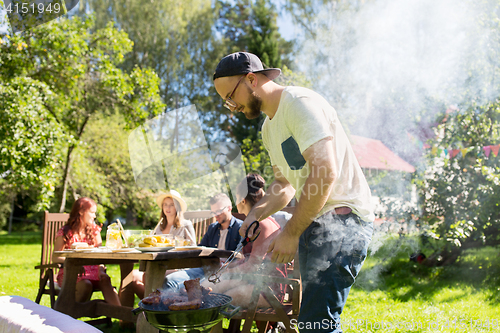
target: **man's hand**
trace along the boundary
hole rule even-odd
[[[245,238],[245,234],[248,229],[250,225],[252,230],[249,230],[248,237],[249,237],[250,241],[254,241],[260,233],[261,229],[261,227],[256,228],[256,225],[251,226],[252,223],[258,220],[254,218],[249,214],[249,215],[244,221],[242,225],[239,230],[239,232],[242,238]]]
[[[271,261],[275,263],[286,263],[290,262],[294,259],[299,243],[299,237],[291,235],[284,229],[272,242],[269,247],[267,253],[273,252],[272,253]]]
[[[245,219],[239,230],[239,233],[242,238],[245,237],[245,233],[248,228],[253,221],[255,221],[255,218],[249,214]],[[251,238],[252,238],[253,234],[251,236],[251,231],[250,231],[248,236]]]

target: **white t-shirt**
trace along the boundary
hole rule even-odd
[[[220,236],[218,245],[218,249],[225,250],[226,244],[226,240],[229,229],[227,228],[223,230],[221,228],[220,232]]]
[[[335,208],[345,206],[350,207],[363,221],[374,221],[374,216],[371,204],[371,193],[363,173],[355,156],[347,136],[338,118],[335,109],[321,96],[308,88],[288,86],[282,93],[279,106],[273,119],[266,117],[262,129],[263,142],[270,155],[272,165],[276,166],[296,191],[295,198],[299,200],[306,180],[311,172],[302,154],[308,148],[315,143],[325,138],[332,137],[334,155],[338,169],[331,194],[325,205],[316,218]],[[310,189],[309,193],[313,193],[317,189]]]

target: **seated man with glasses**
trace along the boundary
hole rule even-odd
[[[228,196],[223,193],[219,193],[210,199],[211,213],[216,218],[216,223],[211,224],[199,244],[200,246],[213,247],[219,249],[234,251],[241,240],[239,233],[239,229],[243,221],[232,216],[231,211],[232,205]],[[183,282],[187,280],[199,278],[203,280],[205,276],[205,272],[203,267],[180,270],[166,276],[163,286],[163,288],[176,291],[183,287]]]

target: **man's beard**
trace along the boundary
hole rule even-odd
[[[249,113],[245,112],[244,113],[247,119],[255,119],[259,117],[261,113],[262,99],[258,96],[252,90],[247,87],[250,93],[250,100],[248,104]]]
[[[228,220],[227,217],[224,217],[224,219],[223,217],[219,223],[221,225],[225,224]]]

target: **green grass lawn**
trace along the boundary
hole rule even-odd
[[[343,314],[343,327],[345,332],[500,332],[500,258],[498,249],[489,247],[467,251],[454,265],[446,267],[431,268],[408,261],[415,240],[409,238],[401,242],[394,238],[384,241],[384,246],[368,258],[351,292]],[[34,300],[38,287],[38,271],[33,268],[40,262],[41,234],[36,232],[26,232],[9,235],[0,232],[0,295],[18,295]],[[119,286],[119,268],[115,265],[109,265],[108,270],[115,286]],[[120,332],[117,321],[113,321],[113,328],[98,327],[105,332]],[[46,294],[42,299],[41,305],[49,306],[49,298]],[[102,298],[101,293],[94,293],[94,298]]]
[[[15,233],[8,235],[4,232],[0,232],[0,296],[9,295],[18,295],[30,299],[34,301],[37,295],[39,280],[39,271],[33,268],[40,263],[41,249],[41,232],[31,232]],[[114,286],[118,287],[120,283],[120,274],[118,265],[109,265],[108,270]],[[98,327],[105,332],[120,332],[118,325],[118,321],[114,319],[112,328],[107,328],[102,326]],[[50,296],[44,295],[41,300],[40,304],[50,307]],[[95,292],[92,299],[103,299],[101,292]],[[81,318],[87,320],[91,318]]]
[[[408,260],[414,246],[414,239],[409,238],[399,242],[395,238],[387,240],[382,248],[367,259],[354,287],[351,292],[343,316],[345,332],[500,332],[500,261],[497,248],[488,247],[475,250],[469,250],[452,266],[430,268]]]

